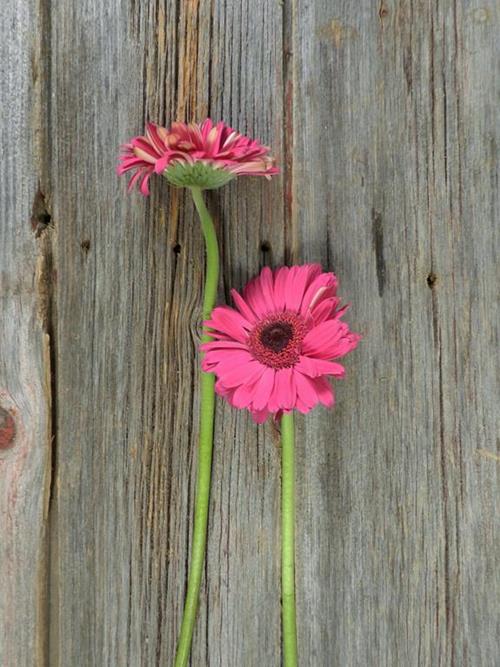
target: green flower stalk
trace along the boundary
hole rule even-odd
[[[200,393],[200,428],[198,458],[198,467],[191,560],[184,611],[175,660],[175,667],[184,667],[188,662],[195,623],[206,548],[209,501],[210,496],[215,400],[215,375],[202,371]],[[204,203],[202,191],[199,187],[190,187],[193,199],[200,218],[206,246],[206,274],[203,304],[203,320],[208,319],[216,301],[219,271],[219,253],[216,233],[212,219]],[[201,339],[204,343],[212,341],[211,336],[205,333]]]
[[[297,667],[297,640],[295,594],[295,474],[294,451],[294,423],[293,412],[283,414],[281,421],[282,469],[281,510],[282,532],[281,574],[282,578],[282,635],[284,667]]]

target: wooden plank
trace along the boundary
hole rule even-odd
[[[444,226],[434,226],[437,274],[435,316],[440,357],[439,374],[442,390],[443,495],[445,504],[447,559],[445,601],[448,608],[446,630],[453,664],[496,664],[500,651],[500,617],[498,613],[500,594],[499,486],[500,442],[498,351],[499,347],[498,293],[500,236],[499,231],[500,209],[498,170],[500,123],[498,113],[500,66],[498,38],[500,14],[497,7],[473,1],[457,4],[455,12],[443,12],[435,18],[441,23],[450,44],[449,50],[443,51],[436,65],[443,73],[438,81],[445,93],[441,109],[447,120],[443,136],[446,148]]]
[[[281,636],[280,624],[279,537],[280,457],[277,436],[272,426],[257,427],[247,415],[233,409],[219,401],[217,410],[213,505],[208,553],[208,592],[207,654],[193,654],[192,665],[241,665],[245,667],[279,664]],[[250,0],[246,2],[215,2],[213,20],[210,113],[271,146],[281,164],[285,152],[282,122],[284,73],[282,58],[283,10],[279,3]],[[266,264],[283,264],[286,251],[286,234],[282,188],[279,179],[268,183],[258,179],[242,179],[221,192],[220,215],[222,238],[224,289],[220,299],[230,303],[229,288],[242,286]]]
[[[303,259],[319,260],[339,273],[343,294],[354,304],[349,320],[366,338],[348,363],[348,380],[339,387],[336,411],[300,420],[298,585],[301,665],[494,665],[499,658],[497,547],[493,517],[498,516],[498,411],[495,400],[498,378],[493,363],[498,347],[498,329],[491,312],[498,284],[498,208],[498,57],[498,12],[475,2],[411,3],[355,3],[296,0],[293,15],[293,217]]]
[[[50,477],[50,329],[49,324],[50,294],[47,288],[50,277],[50,233],[47,229],[43,201],[38,192],[39,167],[37,145],[38,111],[40,107],[40,48],[33,36],[38,19],[34,1],[24,0],[3,6],[0,28],[0,86],[4,108],[0,124],[0,140],[3,170],[0,182],[0,531],[0,664],[11,667],[45,664],[47,628],[46,566],[47,560],[46,535]]]
[[[125,184],[114,175],[118,144],[142,129],[146,118],[168,123],[175,118],[200,119],[209,114],[261,138],[282,154],[282,9],[279,3],[259,2],[109,3],[67,0],[52,5],[50,202],[56,230],[57,296],[57,418],[58,447],[51,536],[51,665],[141,665],[170,664],[181,619],[190,536],[196,462],[198,343],[200,328],[203,243],[191,203],[156,178],[149,201],[125,192]],[[261,429],[219,403],[217,418],[209,556],[191,664],[266,664],[279,659],[280,630],[278,534],[279,454],[272,428]],[[227,298],[229,285],[240,285],[264,263],[284,260],[283,202],[279,182],[243,181],[209,197],[222,240],[225,277],[220,299]]]

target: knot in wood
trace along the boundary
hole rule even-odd
[[[13,446],[16,432],[15,421],[11,414],[6,410],[0,406],[0,450],[4,450]]]

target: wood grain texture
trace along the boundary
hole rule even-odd
[[[297,418],[297,582],[300,665],[315,667],[404,666],[494,667],[500,653],[498,503],[498,320],[494,315],[498,286],[498,10],[492,2],[471,1],[217,0],[64,0],[54,3],[21,1],[4,10],[1,81],[12,109],[1,125],[6,167],[1,186],[0,442],[14,445],[0,450],[0,665],[165,666],[172,660],[185,591],[195,485],[203,241],[190,198],[153,178],[151,198],[130,194],[114,172],[119,145],[142,130],[145,122],[219,118],[271,145],[284,174],[270,183],[245,178],[207,197],[222,242],[221,302],[264,265],[316,260],[339,275],[342,295],[353,304],[347,320],[365,339],[347,362],[347,380],[337,384],[337,407]],[[258,427],[244,414],[217,403],[208,557],[191,662],[194,667],[269,667],[280,664],[279,519],[280,437],[272,424]]]
[[[498,543],[494,539],[494,520],[498,517],[497,374],[492,362],[498,342],[498,322],[493,313],[498,283],[498,218],[497,158],[498,122],[494,101],[498,93],[498,61],[494,59],[497,12],[471,3],[358,2],[355,12],[350,2],[296,2],[294,16],[294,210],[303,259],[320,260],[339,273],[344,295],[353,302],[351,321],[366,337],[348,364],[348,380],[339,388],[337,409],[328,415],[318,413],[302,421],[298,569],[299,617],[315,620],[300,626],[300,645],[302,664],[335,665],[495,665],[498,658]]]
[[[52,7],[52,85],[50,199],[56,229],[57,295],[57,473],[52,526],[50,665],[87,664],[139,665],[170,664],[181,619],[189,553],[196,461],[200,313],[204,250],[201,232],[189,198],[158,180],[153,183],[151,199],[126,194],[125,181],[114,174],[119,144],[142,130],[146,118],[169,124],[174,118],[200,119],[209,113],[259,137],[281,151],[281,92],[281,9],[278,4],[186,2],[105,4],[91,0],[80,3],[65,1]],[[217,417],[209,560],[193,647],[192,664],[264,664],[280,652],[278,530],[279,452],[272,437],[220,404]],[[261,228],[277,262],[283,260],[283,209],[280,183],[246,182],[209,197],[223,243],[224,292],[235,282],[240,284],[261,264]],[[256,38],[247,39],[254,20],[260,27]]]
[[[46,534],[50,476],[50,415],[50,340],[47,322],[49,295],[47,290],[50,252],[42,199],[38,196],[37,129],[39,122],[34,112],[39,93],[37,62],[40,50],[31,30],[37,20],[34,1],[24,0],[3,6],[0,27],[0,86],[3,108],[0,124],[0,144],[2,148],[2,175],[0,185],[0,665],[7,667],[41,665],[45,662],[47,630],[47,559]]]

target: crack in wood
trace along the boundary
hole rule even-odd
[[[384,255],[384,233],[382,216],[381,212],[374,209],[372,209],[372,239],[375,255],[378,290],[379,296],[382,297],[384,290],[386,278],[386,265]]]

